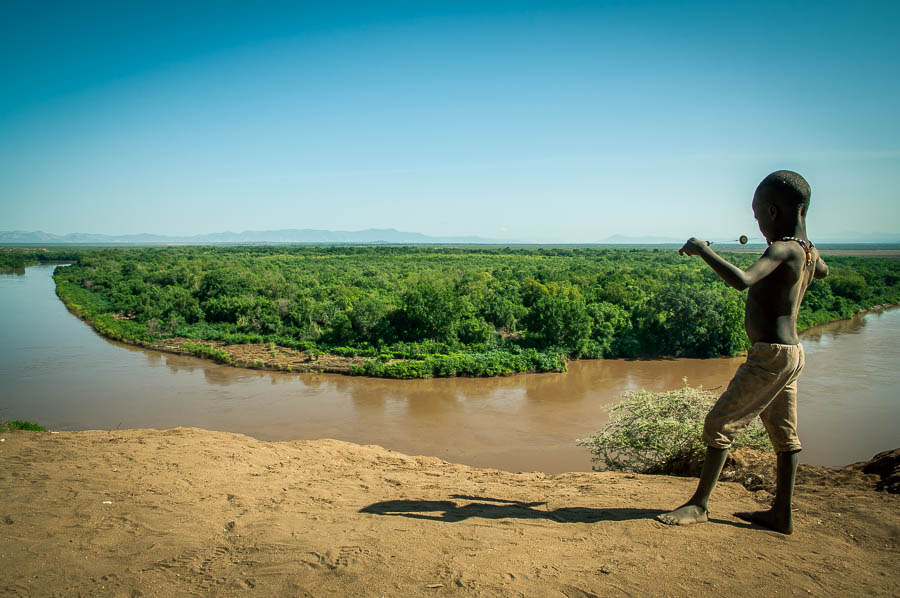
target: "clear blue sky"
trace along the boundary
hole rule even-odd
[[[717,238],[757,233],[749,207],[757,182],[771,170],[788,167],[806,176],[814,190],[808,225],[813,240],[849,231],[900,233],[900,2],[752,2],[435,3],[31,2],[10,0],[0,10],[0,230],[182,234],[287,228],[361,229],[390,228],[436,235],[477,235],[540,242],[592,242],[614,234]]]

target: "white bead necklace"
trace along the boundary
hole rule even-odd
[[[798,242],[805,252],[806,256],[806,265],[808,266],[813,263],[812,254],[812,250],[815,246],[810,240],[808,248],[806,242],[796,237],[790,236],[785,236],[780,240],[785,241],[793,241]]]

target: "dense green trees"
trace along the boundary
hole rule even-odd
[[[534,343],[540,346],[558,345],[569,348],[572,353],[580,353],[585,348],[585,344],[591,337],[593,323],[584,300],[576,287],[562,287],[556,283],[552,283],[547,287],[542,287],[528,307],[523,322]]]
[[[138,341],[176,336],[229,343],[272,343],[297,349],[369,357],[370,361],[358,373],[407,377],[425,375],[484,375],[533,369],[561,369],[568,357],[612,357],[645,355],[708,356],[737,354],[748,346],[743,329],[743,295],[726,285],[700,260],[679,257],[675,251],[659,249],[550,248],[243,246],[85,249],[69,250],[74,265],[57,270],[58,293],[68,304],[90,305],[88,319],[111,336]],[[873,304],[900,302],[900,262],[873,258],[830,258],[831,276],[812,284],[800,314],[800,328],[844,317]],[[744,268],[757,256],[739,253],[728,257]]]
[[[642,334],[643,345],[655,346],[654,354],[708,357],[720,355],[733,355],[748,347],[743,328],[743,307],[741,295],[727,291],[723,285],[704,287],[682,283],[676,283],[653,294],[636,312],[638,327]]]
[[[0,247],[0,272],[10,272],[21,271],[27,266],[50,262],[69,261],[77,258],[80,253],[78,249],[65,248],[23,247]]]

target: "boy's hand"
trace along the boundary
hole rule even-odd
[[[690,256],[697,255],[701,255],[705,248],[709,246],[709,242],[698,240],[697,238],[691,237],[678,252],[680,256],[686,255]]]

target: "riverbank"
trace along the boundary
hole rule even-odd
[[[352,349],[343,354],[330,353],[316,348],[302,350],[269,343],[227,343],[222,341],[180,337],[156,338],[149,334],[147,327],[133,320],[131,316],[108,312],[104,302],[88,290],[68,282],[60,282],[54,274],[56,295],[69,312],[85,322],[96,332],[106,338],[134,346],[169,353],[205,358],[217,363],[240,368],[299,373],[328,373],[386,378],[487,377],[524,373],[566,372],[569,358],[560,352],[542,353],[534,349],[496,350],[474,353],[425,354],[413,359],[408,355],[399,358],[389,354],[360,356]],[[853,316],[892,307],[897,304],[875,304],[858,310]],[[836,321],[822,323],[807,330]]]
[[[898,595],[900,580],[896,567],[900,496],[872,490],[875,478],[855,471],[803,468],[796,492],[796,534],[785,536],[751,526],[731,516],[732,511],[754,509],[772,498],[764,489],[752,493],[737,483],[722,483],[715,491],[711,523],[676,529],[655,522],[653,516],[680,503],[693,489],[695,479],[613,473],[514,473],[456,465],[431,457],[413,457],[375,447],[332,441],[261,442],[241,435],[182,428],[161,431],[5,432],[0,447],[0,559],[0,594],[9,595],[169,596],[213,592],[217,595],[382,596],[480,595],[485,596],[554,595],[718,596],[723,595]]]
[[[321,373],[352,374],[355,366],[360,368],[368,359],[360,357],[349,357],[325,353],[300,351],[271,344],[244,344],[230,345],[215,341],[201,341],[185,338],[170,338],[140,345],[146,348],[175,354],[188,355],[210,359],[215,362],[241,368],[300,373],[309,372]],[[882,304],[859,310],[853,317],[874,313],[897,307],[899,304]],[[826,326],[843,320],[833,320],[808,328],[801,332],[801,338],[804,333],[814,334]],[[521,373],[534,373],[534,370],[529,370]]]
[[[298,373],[329,373],[347,375],[360,375],[358,371],[369,358],[353,357],[310,351],[301,351],[272,344],[228,344],[218,341],[207,341],[176,337],[147,342],[142,342],[107,334],[90,319],[60,297],[67,309],[92,327],[98,334],[127,344],[161,352],[205,358],[217,363],[239,368]],[[895,308],[900,304],[882,304],[859,310],[853,317]],[[849,319],[835,320],[816,325],[801,331],[801,339],[804,333],[812,334],[830,324]],[[537,370],[527,370],[519,373],[533,373]],[[404,360],[391,360],[386,363],[400,362]]]
[[[382,378],[486,377],[517,373],[565,371],[567,358],[710,357],[738,354],[745,346],[742,294],[710,278],[707,265],[658,248],[637,250],[591,248],[547,249],[420,247],[182,247],[85,251],[73,264],[54,273],[57,294],[104,336],[142,346],[168,338],[194,339],[198,352],[258,369],[340,372]],[[827,282],[813,286],[798,322],[803,327],[847,317],[871,305],[900,302],[900,265],[896,261],[835,256]],[[267,348],[279,353],[285,348],[310,355],[308,359],[268,359]],[[748,267],[751,257],[733,255],[737,266]],[[231,355],[216,343],[255,355]]]
[[[107,311],[105,301],[81,286],[57,280],[54,273],[56,294],[68,311],[85,322],[97,333],[105,338],[142,348],[209,359],[217,363],[241,368],[300,373],[306,372],[343,374],[369,377],[403,379],[450,377],[489,377],[525,373],[566,372],[568,358],[558,350],[539,351],[533,348],[523,349],[519,347],[489,349],[476,352],[447,352],[433,353],[413,343],[398,352],[378,354],[371,346],[365,351],[365,357],[359,355],[360,350],[349,347],[332,348],[332,351],[343,350],[340,354],[314,346],[302,349],[287,347],[274,343],[238,343],[196,338],[175,337],[161,338],[131,316]],[[300,342],[300,346],[311,344]]]

